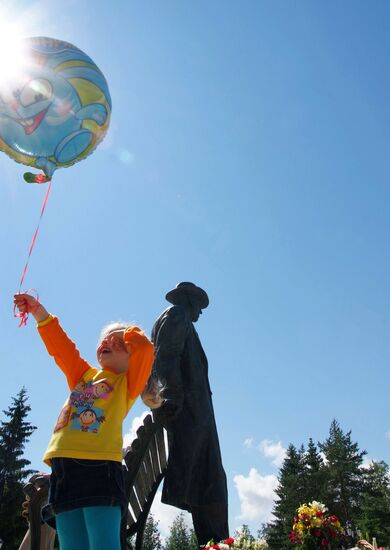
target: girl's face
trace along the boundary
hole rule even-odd
[[[128,360],[130,355],[127,349],[123,338],[124,330],[115,330],[108,333],[102,340],[98,346],[97,351],[97,358],[99,363],[102,368],[108,368],[118,373],[127,372],[128,366]]]

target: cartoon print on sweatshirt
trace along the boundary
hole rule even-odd
[[[57,420],[57,422],[54,428],[54,432],[56,432],[65,427],[68,425],[70,417],[72,407],[68,404],[66,405],[65,405],[61,411]]]
[[[90,381],[87,384],[82,378],[70,395],[70,405],[77,407],[81,407],[93,404],[96,399],[103,399],[107,400],[114,387],[105,379],[99,380],[94,382]]]
[[[82,378],[75,387],[73,391],[71,393],[69,398],[69,402],[71,406],[81,406],[85,403],[81,403],[81,396],[83,392],[87,387],[88,384],[90,385],[92,383],[90,382],[87,384],[84,380],[83,378]]]
[[[82,407],[77,409],[77,411],[72,413],[71,418],[73,421],[71,428],[85,432],[97,433],[100,425],[102,423],[105,421],[105,416],[102,414],[104,410],[94,407],[88,407],[86,408]]]

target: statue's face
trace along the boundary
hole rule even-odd
[[[200,314],[202,314],[202,311],[199,305],[193,304],[192,303],[191,312],[191,318],[193,322],[196,322],[199,318]]]

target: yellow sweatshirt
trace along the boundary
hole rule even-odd
[[[154,347],[140,328],[131,325],[124,333],[125,344],[130,352],[128,372],[119,374],[107,369],[97,369],[90,366],[81,356],[75,345],[60,326],[57,318],[50,316],[48,320],[38,324],[38,331],[49,353],[66,376],[71,393],[60,413],[51,439],[43,459],[48,465],[52,457],[110,460],[122,462],[122,423],[132,405],[143,389],[150,374],[154,357]]]

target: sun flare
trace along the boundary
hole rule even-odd
[[[18,77],[22,70],[25,59],[23,48],[23,43],[22,39],[24,38],[21,27],[17,23],[9,22],[3,14],[0,14],[0,89],[13,79]]]

